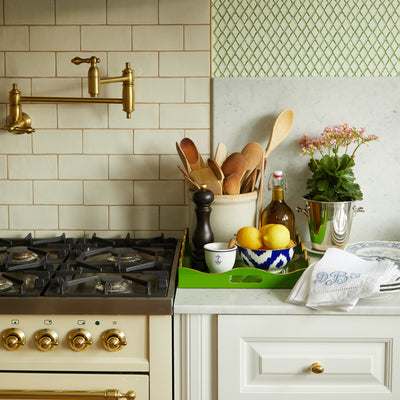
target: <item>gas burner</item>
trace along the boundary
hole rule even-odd
[[[101,277],[99,282],[95,285],[96,290],[97,290],[103,293],[128,293],[129,291],[129,285],[122,277],[118,276],[111,275],[107,275],[102,277]]]
[[[108,261],[112,261],[114,262],[118,260],[119,257],[121,262],[125,263],[129,262],[130,263],[142,261],[142,257],[139,254],[137,250],[132,248],[126,247],[120,247],[118,248],[113,248],[111,252],[111,256],[107,257]]]
[[[12,282],[4,277],[0,276],[0,292],[2,292],[10,290],[12,288],[13,284]]]
[[[15,246],[17,247],[12,247],[7,251],[10,253],[12,262],[17,263],[24,263],[33,261],[38,259],[39,255],[25,246]]]

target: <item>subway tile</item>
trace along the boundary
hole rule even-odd
[[[137,205],[179,205],[184,204],[184,183],[181,181],[134,181],[134,203]]]
[[[81,26],[81,46],[84,51],[109,50],[131,50],[131,28],[128,26]]]
[[[133,50],[155,50],[159,51],[166,50],[183,50],[183,26],[174,25],[166,25],[168,26],[154,25],[149,26],[143,25],[138,26],[133,26],[132,30],[133,46]]]
[[[184,82],[183,78],[137,78],[135,82],[136,101],[146,103],[175,103],[184,101]]]
[[[210,76],[210,56],[209,52],[204,51],[200,52],[160,52],[159,66],[160,76],[165,77],[200,76]]]
[[[55,76],[55,54],[52,52],[6,52],[6,72],[8,76],[23,77],[48,77]]]
[[[186,102],[198,102],[196,103],[205,102],[211,102],[210,89],[210,78],[185,78],[185,98]]]
[[[83,137],[83,152],[87,154],[133,154],[133,134],[131,130],[84,130]]]
[[[8,171],[9,179],[57,179],[57,156],[53,155],[10,155],[8,158]]]
[[[181,161],[178,155],[160,155],[160,179],[184,179],[183,174],[178,170],[178,165],[184,169]]]
[[[108,158],[104,155],[59,155],[59,179],[108,179]]]
[[[184,44],[185,42],[184,49],[187,50],[210,50],[210,25],[186,25],[184,33]]]
[[[10,229],[31,229],[33,225],[37,229],[58,229],[58,211],[57,206],[32,205],[30,206],[15,205],[9,207]]]
[[[59,229],[83,229],[85,230],[90,229],[95,230],[104,229],[108,229],[108,206],[73,206],[61,205],[59,208]]]
[[[4,59],[4,52],[2,51],[0,51],[0,77],[4,77],[5,76]]]
[[[0,26],[0,49],[3,51],[25,51],[29,50],[29,36],[28,27],[24,26]]]
[[[156,104],[135,104],[135,111],[132,112],[131,119],[126,118],[126,114],[122,110],[122,106],[117,104],[109,104],[109,127],[112,128],[146,128],[150,129],[154,128],[158,128],[159,124],[159,106]]]
[[[160,229],[165,230],[163,229],[170,230],[184,230],[188,225],[188,211],[186,206],[160,206]]]
[[[210,130],[186,130],[185,132],[185,136],[191,139],[196,145],[196,146],[201,154],[206,154],[206,155],[210,154],[210,147],[211,141],[210,134]]]
[[[155,206],[110,206],[110,229],[117,230],[153,230],[159,228],[159,207]]]
[[[159,157],[155,155],[111,155],[109,159],[109,169],[110,179],[159,179]]]
[[[107,2],[107,8],[108,24],[158,24],[158,0],[114,0]]]
[[[31,181],[22,181],[0,180],[0,194],[1,192],[0,200],[0,204],[32,204],[32,185]]]
[[[84,181],[84,205],[132,205],[133,201],[133,185],[132,181]]]
[[[0,206],[0,229],[7,229],[8,227],[8,206],[4,205],[5,206]]]
[[[160,128],[210,128],[210,104],[160,104]]]
[[[42,130],[32,136],[33,146],[33,153],[38,154],[60,154],[82,153],[82,134],[80,130],[59,130]]]
[[[33,181],[34,204],[83,204],[82,185],[82,181],[67,181],[53,180],[51,181],[46,180],[42,181]]]
[[[64,103],[62,104],[58,104],[58,124],[59,128],[107,128],[107,104],[91,103]]]
[[[12,88],[14,83],[18,84],[17,85],[17,89],[21,91],[22,96],[31,96],[31,79],[17,78],[2,78],[0,81],[0,103],[9,103],[9,93]]]
[[[60,97],[80,97],[82,93],[82,84],[80,78],[32,78],[32,95],[35,96]]]
[[[0,0],[0,24],[3,24],[4,22],[3,18],[4,16],[3,12],[4,8],[4,0]]]
[[[7,177],[7,157],[4,155],[0,155],[0,179],[6,179]]]
[[[63,25],[81,25],[102,24],[106,24],[106,0],[56,0],[56,24]]]
[[[177,154],[176,146],[176,142],[180,142],[184,136],[184,130],[134,130],[134,154]]]
[[[174,0],[172,3],[171,0],[159,0],[159,24],[174,24],[178,23],[193,24],[208,24],[210,21],[210,1],[188,0]]]
[[[28,154],[32,152],[31,135],[27,135],[23,134],[19,135],[11,133],[5,131],[0,134],[0,154]]]
[[[55,20],[54,7],[54,0],[4,0],[4,11],[5,23],[9,25],[45,25],[54,24]]]
[[[90,65],[85,63],[78,65],[76,65],[70,61],[76,57],[84,59],[89,58],[94,55],[92,51],[88,52],[57,52],[56,56],[57,76],[60,77],[84,77],[84,91],[87,92],[87,76]],[[96,56],[100,58],[100,62],[97,64],[102,78],[105,76],[107,69],[107,58],[105,52],[96,52]]]
[[[30,26],[30,50],[33,51],[73,51],[71,50],[80,51],[80,28],[77,26]]]
[[[55,104],[51,104],[45,103],[43,104],[35,103],[33,104],[23,104],[22,107],[23,112],[27,113],[30,117],[32,122],[32,127],[37,130],[41,128],[57,128],[57,109]]]
[[[131,62],[131,67],[134,71],[135,77],[152,77],[158,75],[158,52],[140,52],[115,52],[109,53],[108,60],[108,74],[111,76],[120,76],[122,71],[125,67],[126,62]]]

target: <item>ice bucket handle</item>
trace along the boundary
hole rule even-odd
[[[309,213],[310,207],[308,206],[304,207],[305,208],[301,207],[296,207],[296,211],[299,212],[301,212],[308,217],[309,217]]]
[[[353,209],[354,214],[360,213],[364,213],[365,211],[366,210],[362,207],[357,207],[354,205],[352,209]]]

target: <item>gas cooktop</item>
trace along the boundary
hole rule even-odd
[[[95,234],[90,238],[69,238],[64,235],[45,239],[33,239],[30,234],[22,239],[0,239],[0,313],[59,314],[85,313],[110,314],[171,314],[179,253],[181,244],[179,240],[162,236],[146,239],[134,239],[129,236],[119,239],[107,239],[99,237]]]

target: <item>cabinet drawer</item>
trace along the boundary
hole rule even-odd
[[[394,357],[393,349],[399,344],[397,333],[399,325],[393,317],[323,316],[253,316],[225,315],[218,318],[218,364],[219,400],[246,399],[320,399],[322,394],[324,399],[350,398],[355,399],[395,399],[400,394],[398,384],[391,379],[394,366],[399,367],[398,356]],[[316,362],[324,368],[322,373],[311,372],[311,366]]]

